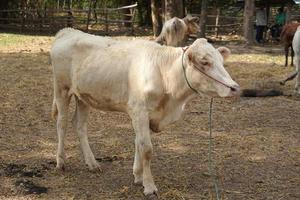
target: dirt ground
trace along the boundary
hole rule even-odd
[[[143,199],[143,188],[133,184],[132,168],[134,152],[134,136],[129,117],[123,113],[101,112],[92,109],[89,124],[89,140],[94,153],[103,169],[102,173],[90,172],[83,162],[78,139],[74,133],[70,122],[66,140],[67,168],[65,172],[55,170],[55,156],[57,141],[55,123],[50,117],[52,101],[52,73],[48,55],[52,37],[33,37],[27,36],[23,39],[16,39],[12,42],[2,42],[13,36],[0,33],[0,199],[125,199],[136,200]],[[294,69],[290,67],[283,67],[284,61],[281,48],[277,46],[263,46],[242,47],[244,45],[228,44],[234,53],[225,65],[234,79],[244,88],[271,88],[284,91],[285,96],[262,98],[242,98],[237,100],[223,99],[215,99],[213,115],[214,159],[222,200],[287,200],[300,199],[300,120],[300,99],[293,96],[294,81],[280,87],[278,82]],[[156,184],[159,189],[159,197],[166,200],[201,199],[216,199],[208,167],[208,113],[209,99],[200,96],[189,103],[181,121],[169,126],[163,132],[151,134],[154,147],[154,156],[152,164],[152,170]]]

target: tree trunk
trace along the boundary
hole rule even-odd
[[[151,12],[151,4],[147,3],[145,17],[145,23],[146,25],[150,25],[151,26],[152,25]]]
[[[175,13],[174,9],[173,0],[165,0],[165,17],[164,15],[165,21],[166,21],[172,18],[172,16],[173,18],[175,14],[174,11]]]
[[[86,31],[88,31],[89,27],[90,20],[91,14],[91,12],[93,0],[90,0],[89,5],[88,13],[86,27]]]
[[[159,35],[162,28],[162,22],[159,11],[160,6],[159,3],[161,1],[157,0],[151,0],[151,7],[152,23],[154,36],[157,37]]]
[[[218,37],[219,31],[219,20],[220,12],[220,8],[217,8],[217,11],[215,12],[217,12],[215,24],[216,28],[215,26],[215,37]]]
[[[73,20],[72,5],[72,0],[68,0],[68,11],[67,26],[69,27],[73,27]]]
[[[292,5],[290,4],[288,4],[286,8],[286,17],[285,24],[291,23],[291,15]]]
[[[176,16],[176,17],[183,18],[184,13],[182,12],[184,11],[183,4],[183,0],[165,0],[165,13],[164,11],[165,15],[164,14],[165,21],[166,21]]]
[[[97,6],[97,0],[93,0],[93,10],[95,22],[96,24],[98,22],[97,15],[97,10],[96,12]]]
[[[183,0],[174,0],[175,4],[174,3],[175,7],[175,16],[181,18],[185,17],[184,16],[184,9]]]
[[[165,22],[165,11],[166,13],[165,5],[165,0],[162,0],[161,3],[161,8],[160,12],[161,10],[160,14],[162,22],[163,25]]]
[[[253,35],[253,20],[255,5],[255,0],[245,0],[244,13],[244,28],[243,26],[244,38],[246,39],[247,43],[253,43],[254,39]]]
[[[205,36],[206,29],[207,15],[207,0],[202,0],[201,4],[201,8],[200,23],[200,29],[199,36],[200,38],[204,38]]]
[[[139,0],[135,0],[135,2],[137,2],[137,14],[139,26],[150,25],[152,24],[151,13],[151,7],[150,0],[148,1]]]

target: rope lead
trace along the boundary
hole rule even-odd
[[[216,199],[219,200],[220,200],[220,196],[219,192],[218,183],[215,170],[215,166],[213,169],[212,152],[212,148],[213,144],[212,137],[212,121],[213,103],[213,99],[212,97],[210,101],[209,112],[209,151],[208,155],[209,159],[209,173],[210,175],[213,179],[214,186],[216,194]]]
[[[212,156],[212,145],[213,147],[212,140],[212,112],[213,102],[213,98],[211,98],[209,110],[209,152],[208,157],[209,155],[209,173],[212,178],[213,176],[213,181],[216,194],[217,200],[220,200],[220,197],[216,173],[213,173],[213,169]],[[181,57],[183,71],[184,77],[186,82],[190,89],[194,91],[195,93],[200,94],[195,88],[193,88],[187,78],[185,69],[184,64],[184,54],[188,47],[186,48],[183,49],[182,59]],[[215,79],[203,72],[198,69],[200,72],[212,79],[219,83],[220,83],[225,86],[232,89],[232,88]]]

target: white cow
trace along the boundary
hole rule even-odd
[[[199,27],[198,23],[199,19],[198,17],[192,17],[191,15],[187,15],[186,17],[182,19],[175,17],[165,22],[163,26],[162,30],[160,34],[156,39],[155,41],[161,44],[163,44],[169,46],[180,46],[188,35],[191,34],[195,34],[199,31]]]
[[[298,27],[293,39],[292,45],[295,55],[294,62],[295,60],[296,70],[297,74],[296,77],[295,92],[300,95],[300,70],[299,72],[300,66],[300,26]]]
[[[162,46],[154,42],[140,40],[130,41],[118,41],[98,36],[94,36],[71,29],[63,29],[57,35],[51,50],[51,55],[54,77],[54,91],[53,114],[58,113],[57,122],[58,141],[57,162],[57,168],[65,168],[64,140],[67,124],[67,118],[68,108],[71,96],[76,98],[76,109],[73,122],[80,140],[81,146],[85,161],[90,169],[97,169],[99,166],[90,148],[87,135],[87,120],[89,107],[105,110],[125,112],[129,114],[136,135],[135,144],[135,155],[133,168],[134,182],[143,184],[145,195],[156,193],[157,189],[152,178],[150,167],[150,162],[152,155],[152,145],[150,137],[151,129],[157,132],[167,125],[179,119],[187,102],[197,94],[188,86],[187,82],[199,92],[213,96],[229,97],[238,94],[239,86],[231,78],[223,66],[223,55],[227,55],[230,51],[223,46],[217,50],[204,39],[198,39],[185,51],[181,48]],[[183,66],[186,73],[187,81],[184,76]]]

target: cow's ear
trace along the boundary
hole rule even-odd
[[[188,59],[190,63],[196,62],[195,61],[194,57],[191,52],[187,52]]]
[[[222,56],[225,61],[229,56],[230,56],[231,52],[228,48],[224,47],[219,47],[218,50]]]
[[[199,17],[191,17],[189,20],[189,22],[192,22],[199,23],[200,19]]]
[[[192,17],[192,15],[188,14],[182,19],[187,23],[188,22],[189,23],[193,22],[197,23],[201,20],[200,19],[199,17]]]

